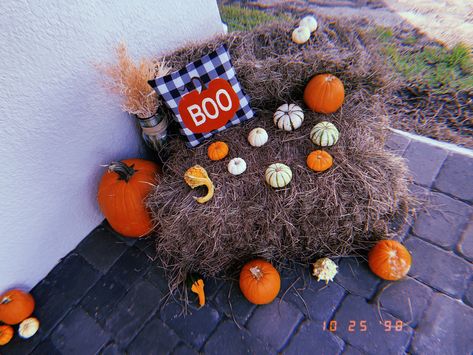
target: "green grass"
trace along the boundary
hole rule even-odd
[[[274,15],[258,10],[250,9],[235,5],[222,5],[220,8],[220,12],[222,20],[227,23],[229,32],[238,31],[250,30],[260,24],[271,22],[277,20],[292,21],[292,17],[286,14],[280,14]]]
[[[414,45],[418,39],[411,35],[401,41],[396,39],[391,29],[382,27],[378,27],[373,31],[380,42],[382,47],[382,51],[386,56],[397,72],[410,82],[412,82],[421,87],[430,89],[434,92],[441,93],[469,89],[473,88],[473,62],[471,49],[465,45],[459,43],[450,49],[440,46],[427,46],[420,48],[413,48],[405,47],[401,44]]]
[[[415,47],[419,39],[416,35],[410,35],[401,40],[397,39],[392,29],[387,27],[376,27],[372,31],[381,44],[382,50],[395,70],[407,80],[423,88],[430,89],[434,92],[439,93],[469,89],[473,88],[473,62],[471,49],[465,45],[459,44],[450,49],[438,46]],[[271,14],[260,10],[244,8],[238,5],[221,5],[220,10],[222,20],[227,23],[229,32],[254,29],[257,25],[277,20],[292,21],[292,17],[287,14]]]

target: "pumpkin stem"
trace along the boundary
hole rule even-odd
[[[334,78],[335,77],[329,74],[325,79],[325,81],[329,82],[333,80]]]
[[[252,275],[256,280],[260,280],[263,276],[263,274],[259,266],[255,266],[251,268],[250,267],[250,271]]]
[[[11,299],[8,297],[3,297],[5,298],[1,299],[0,304],[3,305],[7,304],[11,302]]]
[[[132,164],[131,167],[120,161],[117,162],[112,162],[109,166],[108,164],[108,169],[110,172],[114,172],[118,174],[119,176],[119,180],[123,180],[127,183],[133,175],[138,171],[134,169],[134,164]]]

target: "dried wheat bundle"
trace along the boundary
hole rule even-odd
[[[141,58],[137,66],[128,53],[125,43],[121,42],[116,48],[117,63],[111,64],[97,64],[96,67],[105,76],[106,80],[103,84],[109,91],[122,97],[122,110],[131,114],[135,115],[139,118],[147,118],[153,116],[156,112],[159,105],[159,100],[155,91],[149,85],[147,81],[156,77],[168,74],[170,69],[166,64],[165,60],[157,61],[145,58]]]

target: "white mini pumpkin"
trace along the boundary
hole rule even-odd
[[[308,28],[311,33],[316,31],[318,26],[318,25],[317,21],[315,17],[308,15],[310,16],[306,16],[299,22],[299,26],[301,27],[304,26]]]
[[[276,188],[280,188],[284,187],[290,183],[293,175],[290,167],[284,164],[280,163],[274,163],[269,166],[266,170],[265,175],[265,180],[271,187]]]
[[[293,30],[292,35],[292,41],[296,43],[297,44],[302,44],[308,41],[311,33],[309,28],[305,26],[300,26]]]
[[[242,158],[238,158],[238,157],[230,160],[230,162],[228,164],[228,171],[233,175],[239,175],[243,173],[246,170],[247,166],[246,162]]]
[[[256,147],[260,147],[264,145],[268,140],[268,135],[265,129],[261,128],[262,127],[257,127],[250,131],[249,135],[248,136],[248,141],[250,145]]]
[[[291,131],[299,128],[304,120],[304,114],[301,108],[294,104],[282,104],[276,111],[273,116],[274,124],[280,129],[287,131]]]
[[[339,138],[339,132],[335,125],[327,121],[323,121],[315,125],[312,129],[310,133],[310,138],[314,144],[319,146],[326,147],[336,144]]]
[[[19,326],[18,332],[21,338],[27,339],[35,335],[39,328],[39,322],[37,318],[31,317],[22,321]]]

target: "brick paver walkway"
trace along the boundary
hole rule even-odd
[[[97,228],[43,280],[32,291],[37,302],[35,314],[42,322],[39,333],[28,341],[17,338],[1,350],[2,354],[163,354],[241,354],[245,353],[270,354],[281,352],[287,354],[400,354],[407,352],[418,354],[470,354],[473,350],[473,266],[473,158],[396,135],[387,142],[388,147],[407,159],[414,178],[412,192],[426,201],[415,220],[399,237],[413,255],[413,266],[407,278],[393,283],[383,282],[370,272],[365,261],[353,258],[338,259],[340,271],[335,281],[327,286],[311,277],[308,269],[295,266],[282,270],[282,288],[277,300],[270,305],[255,307],[243,298],[236,283],[207,280],[206,288],[208,304],[200,310],[191,307],[189,316],[180,316],[181,308],[176,302],[162,306],[159,301],[166,291],[166,282],[161,271],[146,257],[153,254],[148,240],[126,240],[114,234],[104,225]]]

